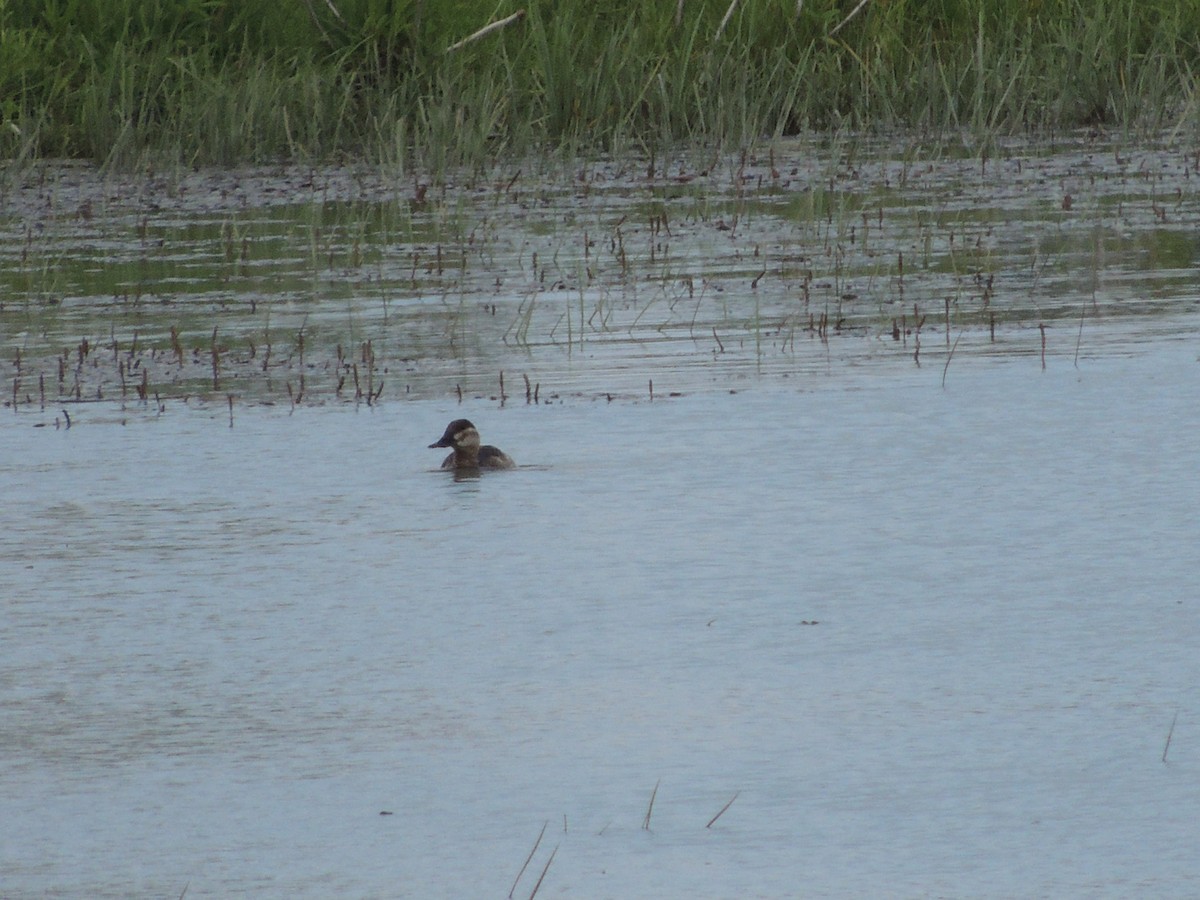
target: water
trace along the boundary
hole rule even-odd
[[[208,173],[115,185],[64,168],[48,193],[33,184],[6,195],[3,325],[9,392],[0,426],[0,892],[5,897],[377,897],[498,896],[537,897],[1190,896],[1197,894],[1197,640],[1197,332],[1192,159],[1164,148],[1092,150],[1082,138],[1052,152],[1018,147],[989,170],[952,154],[775,158],[740,195],[681,180],[645,186],[635,165],[594,169],[586,179],[515,192],[486,186],[410,207],[398,188],[341,170],[282,174]],[[456,481],[426,446],[462,415],[518,461],[519,469]],[[441,272],[411,263],[474,232],[478,243]],[[808,317],[842,303],[843,326],[808,329]],[[886,229],[867,240],[861,211],[882,208]],[[580,301],[588,330],[560,334]],[[539,391],[527,404],[522,372]]]
[[[506,894],[544,823],[549,827],[515,894],[526,897],[556,847],[539,895],[554,896],[1010,895],[1195,894],[1197,646],[1195,338],[1080,366],[979,362],[942,373],[918,368],[636,403],[508,407],[435,403],[246,412],[229,428],[223,411],[184,409],[122,421],[79,412],[71,429],[34,428],[24,412],[3,428],[2,596],[4,896],[271,896],[473,896]],[[464,412],[523,467],[457,483],[424,446]],[[649,831],[641,827],[657,783]]]
[[[0,180],[0,308],[8,405],[195,398],[288,404],[525,394],[525,385],[548,395],[641,397],[655,378],[662,393],[722,385],[744,377],[815,372],[850,364],[920,360],[938,366],[948,354],[1041,354],[1043,332],[1048,352],[1087,356],[1126,342],[1128,329],[1169,335],[1197,313],[1198,156],[1165,140],[1136,144],[1081,133],[1050,142],[1009,141],[981,156],[960,142],[908,138],[782,141],[766,153],[722,155],[696,148],[652,165],[646,160],[510,161],[482,174],[450,174],[444,187],[415,175],[365,167],[282,167],[107,177],[87,167],[49,165]]]

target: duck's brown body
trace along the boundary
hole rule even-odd
[[[429,448],[452,448],[452,451],[443,462],[441,468],[458,470],[487,469],[510,469],[515,467],[514,461],[499,449],[491,445],[483,445],[477,430],[469,420],[459,419],[449,424],[441,438]]]

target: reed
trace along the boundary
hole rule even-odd
[[[731,798],[708,822],[705,827],[707,829],[711,829],[712,825],[730,808],[741,792],[737,791]]]
[[[1178,711],[1175,712],[1166,739],[1161,759],[1164,764],[1167,762],[1167,756],[1175,728],[1178,716]]]
[[[655,784],[650,797],[647,810],[643,820],[642,827],[643,830],[650,830],[650,822],[654,804],[661,779]]]
[[[885,129],[906,124],[936,132],[965,129],[986,140],[1005,133],[1093,124],[1151,130],[1200,126],[1195,90],[1200,69],[1200,7],[1171,0],[961,0],[955,4],[861,3],[849,8],[839,0],[766,0],[728,4],[641,4],[623,0],[526,5],[523,16],[481,0],[447,4],[388,4],[359,0],[299,5],[257,0],[185,0],[167,5],[141,0],[14,0],[0,7],[1,157],[18,161],[57,156],[87,158],[125,169],[158,159],[183,165],[360,157],[406,172],[418,167],[437,175],[456,165],[482,170],[488,161],[543,149],[569,156],[581,150],[667,149],[687,141],[727,147],[747,146],[809,129]]]
[[[544,824],[537,838],[526,859],[520,869],[507,896],[511,899],[515,891],[516,887],[540,845],[542,839],[548,826],[548,820]]]
[[[529,900],[534,900],[557,853],[558,846],[556,846],[550,855],[535,885],[529,896]]]
[[[953,344],[948,350],[943,370],[941,385],[944,390],[949,366],[961,336],[961,332],[955,339]]]

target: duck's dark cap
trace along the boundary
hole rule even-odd
[[[451,422],[447,427],[441,438],[436,442],[428,446],[432,449],[437,448],[444,448],[453,446],[453,439],[455,435],[466,429],[475,427],[469,420],[463,419],[459,419]]]

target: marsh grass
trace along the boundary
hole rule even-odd
[[[121,176],[83,165],[34,169],[10,202],[41,217],[36,229],[10,217],[0,251],[0,321],[7,335],[5,405],[21,409],[97,399],[159,404],[162,397],[251,404],[377,403],[441,392],[512,399],[514,371],[523,377],[527,403],[563,390],[564,378],[580,377],[584,394],[645,398],[671,395],[685,366],[700,360],[723,372],[780,372],[876,349],[919,366],[932,357],[947,367],[991,338],[986,353],[1034,354],[1029,328],[1059,324],[1062,346],[1042,346],[1041,360],[1072,349],[1077,366],[1093,337],[1103,341],[1118,317],[1182,311],[1193,295],[1195,153],[1095,139],[1087,131],[1048,145],[1009,139],[990,158],[973,158],[969,135],[957,143],[916,132],[897,148],[887,139],[839,134],[778,142],[760,153],[658,153],[549,167],[543,158],[512,160],[419,192],[425,178],[392,179],[368,164]]]
[[[837,0],[771,0],[741,3],[723,24],[724,4],[685,3],[677,23],[674,4],[533,2],[520,20],[446,54],[445,49],[516,8],[475,0],[453,4],[396,4],[367,0],[281,5],[262,0],[190,0],[166,5],[140,0],[13,0],[0,8],[0,156],[19,161],[41,157],[79,157],[126,169],[164,158],[185,166],[280,160],[325,161],[354,156],[404,171],[439,172],[530,152],[661,151],[692,141],[719,147],[751,146],[807,130],[884,130],[900,126],[938,132],[968,129],[985,142],[999,134],[1094,125],[1152,129],[1196,127],[1198,115],[1196,75],[1200,68],[1200,7],[1161,0],[964,0],[952,3],[871,3],[851,18]]]

